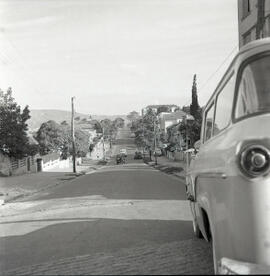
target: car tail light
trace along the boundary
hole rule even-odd
[[[270,150],[267,148],[263,146],[259,145],[249,145],[241,151],[240,156],[240,165],[243,172],[247,175],[251,177],[255,177],[267,174],[270,170]]]

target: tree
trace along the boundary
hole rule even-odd
[[[134,111],[130,112],[127,116],[128,120],[133,121],[137,120],[140,116],[138,112]]]
[[[65,124],[59,124],[54,121],[50,120],[50,121],[43,123],[37,132],[35,139],[39,142],[41,156],[49,153],[55,151],[61,152],[62,159],[66,159],[72,152],[72,142],[71,135],[70,126]],[[75,141],[76,155],[79,157],[83,156],[84,157],[87,153],[89,149],[89,134],[87,134],[83,131],[77,128],[75,130]]]
[[[86,134],[84,131],[77,129],[75,131],[75,141],[76,155],[79,157],[85,157],[87,153],[89,150],[89,134]]]
[[[168,106],[164,105],[160,106],[157,108],[157,114],[160,114],[162,112],[170,112],[170,108]]]
[[[186,123],[181,123],[179,127],[179,130],[186,144],[187,146],[188,144],[187,138],[188,140],[189,138],[189,146],[192,147],[194,146],[194,143],[200,139],[201,125],[201,120],[198,119],[196,120],[187,121]]]
[[[37,140],[40,146],[40,151],[41,155],[44,155],[50,153],[48,152],[56,151],[60,151],[65,148],[66,148],[66,145],[70,145],[71,143],[71,139],[69,131],[69,126],[64,124],[59,124],[52,120],[42,123],[42,124],[37,132],[35,139]]]
[[[124,125],[125,120],[123,118],[117,117],[114,121],[115,126],[118,128],[122,128]]]
[[[193,79],[192,92],[192,102],[190,106],[190,114],[195,118],[197,118],[199,114],[197,113],[200,113],[200,108],[198,102],[197,89],[196,78],[196,74],[195,74]]]
[[[184,140],[185,140],[186,144],[188,144],[187,138],[190,142],[189,146],[193,147],[195,142],[200,139],[201,126],[202,122],[202,110],[198,103],[197,89],[196,80],[196,74],[195,74],[193,79],[192,92],[192,102],[190,106],[190,113],[194,118],[194,120],[184,120],[180,125],[179,129]]]
[[[21,112],[21,107],[17,104],[12,96],[12,89],[8,88],[7,92],[3,92],[0,88],[0,150],[10,156],[18,159],[34,153],[37,150],[29,144],[29,140],[27,135],[28,127],[26,122],[30,117],[30,112],[27,105]]]
[[[92,143],[89,145],[89,148],[90,156],[91,154],[94,149],[95,145],[96,144]]]
[[[151,109],[149,109],[143,117],[136,120],[132,122],[131,129],[131,131],[135,133],[135,143],[138,147],[142,148],[140,147],[146,148],[149,152],[150,158],[151,160],[151,156],[153,149],[154,151],[154,141],[156,135],[156,141],[158,142],[160,138],[159,137],[159,132],[156,126],[156,134],[154,125],[158,126],[158,121],[155,112]]]
[[[94,128],[96,131],[96,132],[101,134],[102,132],[102,127],[99,121],[97,120],[93,120],[91,121],[94,126]]]
[[[61,122],[61,125],[68,125],[67,121],[65,120]]]
[[[110,135],[112,132],[113,127],[112,125],[112,121],[109,119],[103,119],[105,120],[101,120],[100,123],[103,131],[103,135],[106,136]]]

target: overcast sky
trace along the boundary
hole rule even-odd
[[[237,51],[238,45],[237,0],[220,1],[214,0],[69,0],[0,0],[0,88],[4,90],[9,86],[13,88],[15,100],[22,106],[28,104],[31,109],[53,109],[70,110],[70,97],[75,96],[76,111],[89,114],[126,114],[133,110],[140,111],[142,107],[151,104],[176,104],[182,106],[190,103],[193,74],[197,73],[199,104],[204,105],[213,91],[220,77]]]

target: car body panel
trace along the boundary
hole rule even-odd
[[[250,144],[263,145],[270,150],[270,112],[249,117],[239,121],[233,121],[233,112],[228,126],[218,134],[201,144],[199,151],[191,161],[186,174],[187,195],[192,199],[191,204],[192,213],[205,239],[209,240],[212,235],[215,267],[217,273],[219,262],[223,257],[256,264],[270,265],[270,176],[269,172],[262,176],[251,178],[244,174],[240,169],[239,154],[245,145]],[[234,60],[208,102],[206,108],[215,102],[215,98],[226,81],[229,75],[235,74],[235,83],[238,71],[242,63],[249,58],[262,52],[270,51],[270,38],[260,42],[253,43],[241,51]],[[203,137],[204,123],[203,121],[201,137]],[[210,226],[211,234],[207,226],[207,222]],[[208,217],[206,222],[205,213]]]

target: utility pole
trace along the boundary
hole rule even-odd
[[[76,155],[75,142],[74,125],[74,101],[75,97],[72,97],[71,100],[72,115],[71,118],[71,129],[72,145],[72,151],[73,167],[73,173],[76,173]]]
[[[144,135],[144,119],[143,108],[142,111],[142,118],[143,132],[143,159],[145,159],[145,147],[144,140],[145,142]]]
[[[156,143],[157,145],[156,136],[156,123],[154,118],[154,151],[155,161],[155,165],[157,165],[157,157],[156,146],[157,146]]]
[[[102,127],[102,131],[103,135],[102,139],[103,141],[103,159],[105,162],[105,151],[104,138],[104,127]]]

